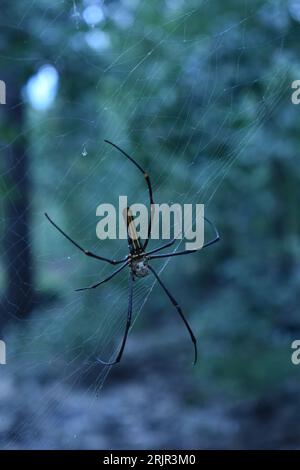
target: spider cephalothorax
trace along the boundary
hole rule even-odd
[[[194,364],[197,360],[197,348],[196,339],[189,324],[176,300],[165,285],[156,271],[149,263],[150,260],[166,258],[193,253],[199,251],[198,249],[188,250],[179,250],[174,252],[162,254],[156,254],[160,251],[169,247],[175,243],[175,239],[153,250],[145,251],[150,239],[151,233],[152,215],[149,219],[147,239],[143,243],[137,235],[134,220],[129,207],[125,211],[124,216],[127,223],[128,246],[129,254],[121,260],[115,260],[98,255],[85,249],[75,241],[53,222],[49,216],[45,214],[50,223],[65,237],[76,247],[87,256],[106,262],[112,265],[121,265],[106,278],[99,282],[88,287],[77,289],[77,291],[94,289],[113,278],[127,266],[129,267],[129,295],[127,319],[125,331],[119,351],[115,360],[110,362],[105,362],[99,359],[100,362],[106,365],[112,365],[117,363],[121,360],[132,320],[133,292],[133,282],[135,277],[140,278],[147,276],[151,272],[158,282],[179,314],[188,331],[194,346]],[[105,141],[117,149],[143,173],[148,189],[151,210],[154,204],[152,187],[149,176],[137,162],[123,150],[119,147],[108,140]],[[215,234],[214,238],[203,245],[202,249],[215,243],[219,240],[219,235],[217,229],[205,216],[204,218],[214,230]]]
[[[140,256],[136,258],[133,258],[131,261],[131,266],[135,276],[138,277],[144,277],[151,273],[150,272],[148,265],[148,261],[146,257],[142,256],[140,258]]]

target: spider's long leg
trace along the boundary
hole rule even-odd
[[[98,362],[108,366],[116,364],[121,360],[123,354],[127,339],[132,319],[132,314],[133,292],[133,274],[131,270],[130,269],[129,288],[129,296],[128,305],[127,320],[124,334],[120,349],[117,356],[115,360],[111,362],[107,362],[103,361],[100,359],[98,359]]]
[[[147,256],[162,250],[171,246],[176,242],[176,239],[172,239],[172,240],[165,244],[166,245],[161,245],[161,246],[157,248],[145,253],[145,256]]]
[[[135,165],[143,174],[146,181],[148,187],[150,206],[151,214],[149,220],[148,229],[148,233],[147,238],[143,246],[143,251],[145,251],[146,247],[148,244],[151,233],[152,221],[154,214],[154,206],[153,193],[152,186],[150,180],[150,178],[146,171],[128,154],[125,151],[115,144],[108,140],[104,140],[105,142],[109,144],[115,148],[119,151]]]
[[[212,245],[220,240],[220,237],[217,229],[211,221],[204,217],[204,218],[213,228],[215,232],[215,238],[211,240],[206,243],[198,250],[199,249],[193,250],[186,250],[178,251],[173,253],[169,253],[152,256],[150,254],[149,259],[154,259],[170,257],[188,254],[197,252],[204,248],[209,246]]]
[[[119,264],[122,263],[127,260],[127,258],[120,260],[113,260],[103,257],[100,256],[93,253],[88,250],[86,250],[75,241],[68,235],[51,219],[47,213],[45,213],[45,215],[49,222],[66,238],[83,253],[87,256],[103,261],[107,262],[113,265]]]
[[[106,278],[103,280],[97,283],[87,287],[76,289],[74,290],[78,292],[79,291],[88,290],[96,288],[102,284],[109,281],[111,279],[124,269],[129,263],[129,261],[126,261],[123,265],[116,270]]]
[[[184,323],[188,331],[194,346],[194,365],[196,364],[197,360],[197,342],[192,330],[188,322],[183,313],[181,308],[175,299],[167,288],[162,281],[159,276],[153,268],[149,265],[148,266],[149,268],[156,278],[158,282],[163,289],[173,305],[176,309]]]
[[[180,251],[172,253],[169,253],[152,256],[150,254],[149,259],[154,259],[170,257],[189,254],[192,253],[194,253],[201,250],[183,250],[185,251]],[[216,238],[204,244],[201,249],[202,249],[211,245],[219,241],[220,239],[220,237],[216,237]]]

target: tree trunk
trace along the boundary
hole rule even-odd
[[[10,140],[5,156],[5,171],[4,182],[5,186],[4,215],[5,221],[4,225],[3,252],[5,276],[5,292],[1,302],[0,333],[6,324],[14,319],[26,317],[32,309],[34,300],[33,273],[33,264],[30,235],[30,195],[31,189],[30,172],[25,129],[25,110],[21,100],[21,89],[22,85],[7,81],[7,102],[2,111]]]

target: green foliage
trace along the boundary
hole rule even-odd
[[[111,18],[93,30],[103,30],[110,38],[110,48],[102,53],[92,49],[86,43],[87,25],[81,21],[77,30],[71,19],[72,2],[62,10],[61,2],[47,2],[39,0],[31,14],[24,17],[21,36],[12,28],[13,18],[21,16],[24,2],[6,2],[6,56],[26,61],[22,85],[42,64],[51,63],[57,68],[60,78],[58,95],[53,107],[42,115],[33,110],[28,110],[28,135],[34,184],[33,205],[34,211],[33,230],[39,289],[56,291],[64,303],[75,284],[99,276],[99,268],[78,256],[69,265],[66,257],[74,252],[57,234],[42,226],[41,215],[45,208],[56,215],[60,223],[86,244],[94,244],[95,207],[101,202],[107,202],[126,192],[145,200],[146,195],[141,177],[102,144],[104,138],[112,138],[133,153],[150,172],[159,201],[205,202],[210,218],[214,220],[221,233],[221,244],[194,257],[176,260],[167,272],[169,286],[177,286],[180,303],[192,312],[191,320],[205,340],[206,364],[196,372],[225,387],[253,393],[279,382],[294,372],[289,363],[290,340],[299,332],[298,308],[299,260],[299,133],[300,111],[290,100],[290,83],[299,76],[299,28],[284,2],[254,1],[248,9],[243,1],[185,2],[179,9],[166,7],[170,2],[152,1],[136,7],[124,2],[124,12],[133,16],[133,23],[127,30]],[[79,347],[83,339],[85,312],[85,305],[68,325],[73,344]],[[100,248],[106,254],[118,246],[112,242]],[[151,313],[159,304],[160,294],[154,292]],[[105,287],[108,292],[125,285],[117,279],[114,285]],[[86,158],[81,157],[84,144],[89,152]],[[0,138],[5,139],[8,129],[2,128]],[[116,7],[114,1],[107,4],[108,10]],[[6,192],[0,184],[1,197]],[[82,3],[76,2],[80,12]],[[61,341],[72,341],[65,336]]]

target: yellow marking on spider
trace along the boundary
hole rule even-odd
[[[123,216],[127,224],[127,228],[129,236],[131,240],[135,251],[137,252],[141,252],[142,248],[139,237],[137,233],[133,215],[130,209],[131,208],[128,208],[123,210]]]

